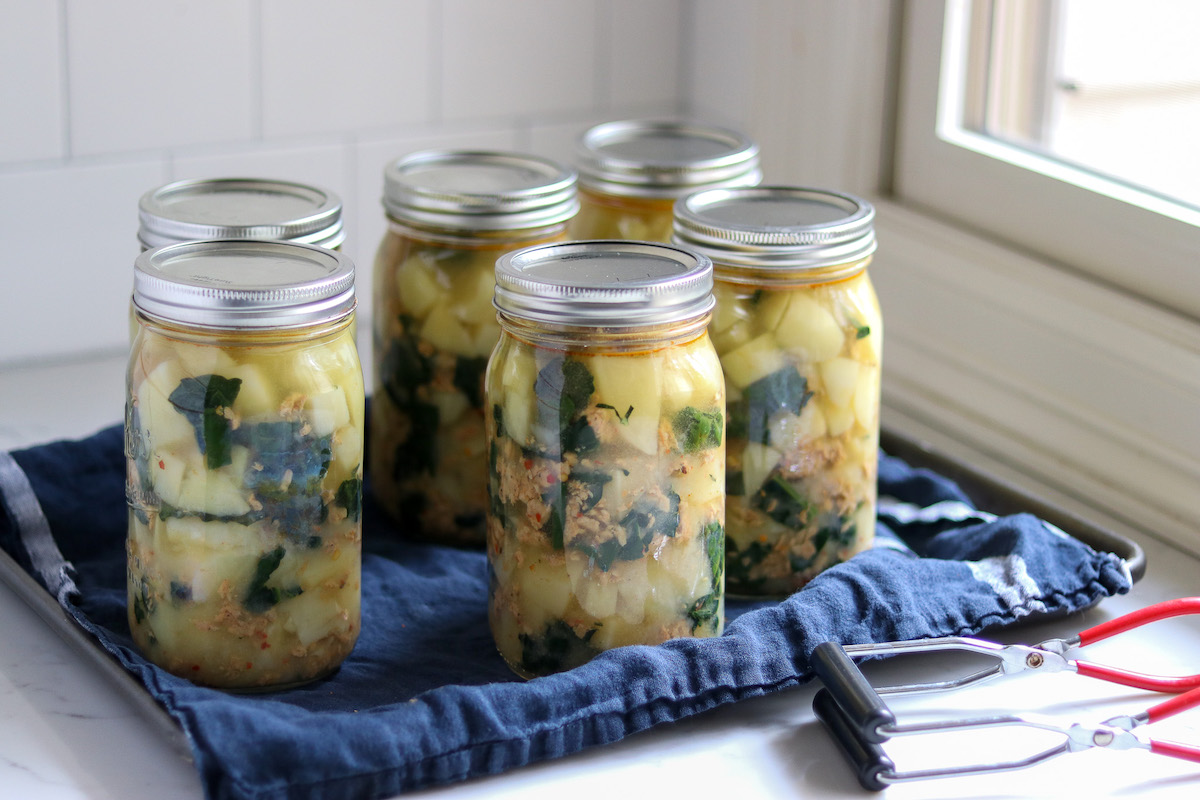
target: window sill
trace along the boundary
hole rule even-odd
[[[889,200],[877,200],[880,249],[872,268],[885,319],[884,422],[961,459],[986,468],[1064,505],[1105,517],[1114,529],[1139,531],[1200,554],[1200,538],[1192,523],[1200,514],[1200,457],[1200,325],[1077,275],[1006,248]]]

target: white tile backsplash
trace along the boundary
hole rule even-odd
[[[522,0],[502,3],[473,0],[443,0],[440,5],[442,19],[441,36],[442,115],[447,122],[580,111],[594,107],[598,103],[597,25],[599,17],[599,0]]]
[[[653,3],[642,0],[610,0],[606,3],[608,14],[607,46],[603,52],[602,74],[621,103],[644,106],[670,106],[677,102],[680,92],[680,53],[682,36],[683,0],[657,0]]]
[[[63,153],[63,115],[61,25],[58,5],[44,0],[11,0],[5,4],[4,15],[8,21],[0,26],[0,163],[61,157]],[[11,24],[19,19],[22,24]]]
[[[128,345],[128,309],[133,263],[139,251],[136,237],[138,197],[148,188],[165,182],[166,174],[162,162],[131,162],[0,174],[0,240],[4,245],[5,279],[16,282],[0,293],[0,362],[43,359],[70,353],[121,348]]]
[[[431,63],[434,51],[431,0],[363,0],[333,4],[323,0],[262,0],[262,105],[264,137],[384,128],[420,123],[428,118],[432,109]]]
[[[0,241],[7,263],[29,271],[19,291],[0,296],[0,365],[126,347],[125,318],[140,193],[173,179],[242,175],[289,178],[323,185],[343,197],[348,237],[344,250],[360,268],[359,290],[365,300],[370,294],[374,253],[386,227],[381,202],[383,164],[409,151],[431,147],[475,147],[533,152],[567,161],[574,136],[590,124],[616,117],[676,113],[687,101],[685,43],[692,0],[366,0],[336,4],[314,0],[162,0],[5,0],[0,39]]]
[[[107,0],[103,3],[81,0],[66,3],[71,154],[92,155],[242,139],[253,136],[257,125],[255,66],[251,0],[207,0],[203,3],[173,2],[148,3],[141,0]]]

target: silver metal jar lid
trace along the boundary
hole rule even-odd
[[[176,181],[145,193],[139,200],[139,240],[146,249],[179,242],[212,239],[271,239],[292,241],[334,248],[345,240],[341,199],[330,191],[310,185],[280,180],[251,178],[219,178]]]
[[[565,222],[578,211],[575,171],[548,159],[517,153],[463,150],[427,150],[410,154],[387,165],[384,172],[384,208],[395,220],[463,231],[490,230],[512,230],[540,227]]]
[[[576,160],[581,185],[605,193],[626,196],[673,198],[698,189],[755,185],[762,180],[758,145],[737,131],[699,123],[674,120],[622,120],[598,125],[584,132],[577,141]]]
[[[141,253],[135,261],[133,303],[143,313],[161,320],[208,328],[237,329],[285,328],[312,325],[339,319],[355,309],[354,265],[344,254],[316,246],[267,240],[214,240],[173,244]]]
[[[683,248],[664,244],[616,240],[578,241],[538,245],[507,253],[497,261],[494,305],[502,313],[534,322],[582,326],[627,327],[668,323],[694,318],[712,310],[712,263],[707,257]]]
[[[702,191],[678,200],[675,205],[673,241],[704,253],[712,259],[724,278],[723,266],[785,269],[789,270],[818,268],[858,262],[875,252],[874,207],[868,202],[852,195],[819,189],[796,187],[754,187]]]

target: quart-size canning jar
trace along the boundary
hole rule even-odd
[[[574,667],[606,649],[629,644],[656,644],[672,638],[719,636],[724,626],[724,384],[718,359],[705,329],[712,309],[710,260],[670,245],[606,241],[545,245],[506,255],[497,262],[496,301],[503,333],[487,371],[489,620],[500,653],[517,673],[528,678]]]
[[[481,546],[485,540],[486,478],[483,372],[500,332],[492,302],[496,259],[509,250],[564,238],[566,222],[578,209],[575,172],[552,161],[518,153],[434,150],[411,154],[386,166],[384,203],[389,224],[375,262],[373,362],[374,380],[370,433],[370,477],[376,497],[404,534],[452,544]]]
[[[359,634],[364,391],[361,367],[351,330],[355,304],[353,264],[342,254],[313,246],[281,242],[224,240],[183,243],[143,252],[135,263],[134,302],[140,322],[128,365],[126,410],[128,610],[133,639],[147,658],[171,672],[201,684],[233,690],[270,690],[309,681],[333,672],[351,651]]]
[[[170,244],[211,239],[261,239],[291,241],[339,250],[345,238],[341,200],[336,194],[316,186],[277,179],[232,177],[225,178],[180,180],[149,190],[138,201],[138,242],[142,251]],[[137,316],[130,304],[130,339],[137,335]]]
[[[680,200],[676,208],[676,240],[709,256],[714,261],[716,307],[710,329],[724,369],[728,391],[727,512],[727,587],[732,594],[783,595],[798,589],[821,571],[872,545],[875,525],[882,327],[880,308],[866,269],[877,246],[873,229],[874,208],[866,201],[841,193],[791,186],[703,191]]]
[[[575,160],[580,186],[580,211],[569,226],[572,239],[627,239],[664,242],[671,241],[674,202],[680,197],[702,189],[754,185],[761,181],[758,146],[740,132],[697,122],[649,119],[616,121],[600,124],[584,132],[577,141]]]
[[[148,191],[140,198],[138,240],[143,250],[180,242],[213,239],[261,239],[289,241],[338,249],[345,239],[341,201],[335,193],[316,186],[277,179],[233,177],[225,178],[180,180]]]

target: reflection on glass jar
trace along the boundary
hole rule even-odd
[[[204,685],[237,690],[276,689],[318,678],[335,670],[351,651],[359,634],[364,386],[351,326],[354,309],[353,267],[345,257],[315,247],[283,243],[223,241],[173,245],[145,253],[136,261],[134,299],[140,325],[132,347],[127,377],[128,614],[133,639],[146,657],[170,672]]]
[[[375,381],[371,411],[370,475],[375,496],[405,534],[461,545],[483,545],[487,474],[485,454],[483,372],[500,332],[492,302],[496,259],[512,249],[563,238],[567,219],[577,210],[574,173],[555,163],[525,155],[468,151],[421,151],[390,164],[385,172],[385,201],[390,225],[375,260],[373,357]]]
[[[697,193],[677,204],[677,239],[714,259],[716,308],[710,330],[723,366],[728,389],[727,520],[727,585],[731,594],[784,595],[800,588],[819,572],[870,546],[874,538],[879,420],[882,323],[879,305],[866,271],[875,247],[872,206],[854,197],[817,190],[768,187]]]
[[[724,383],[719,362],[705,328],[711,308],[711,263],[689,252],[664,245],[610,241],[543,246],[504,256],[497,265],[497,307],[504,332],[487,372],[489,493],[488,554],[490,569],[489,619],[499,651],[517,673],[527,678],[576,667],[603,650],[630,644],[657,644],[672,638],[719,636],[724,620]]]
[[[700,189],[756,185],[761,179],[757,145],[741,133],[705,124],[676,120],[625,120],[600,124],[584,132],[577,141],[575,160],[580,180],[580,210],[570,225],[571,239],[624,239],[663,242],[671,241],[674,203],[679,198]]]

